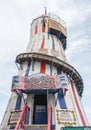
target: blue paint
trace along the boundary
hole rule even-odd
[[[23,70],[22,66],[22,62],[20,65],[21,70]]]
[[[57,34],[57,36],[60,40],[61,37],[61,32]]]
[[[52,65],[50,65],[50,75],[52,75]]]
[[[55,107],[57,105],[58,95],[57,96],[55,99]]]
[[[28,124],[29,122],[30,109],[31,108],[27,108],[24,114],[24,124]]]
[[[17,99],[15,109],[16,110],[20,109],[21,105],[21,103],[22,95],[23,95],[21,91],[20,91],[18,96]]]
[[[49,40],[50,30],[50,29],[48,29],[48,38]]]
[[[55,129],[55,125],[53,125],[55,124],[51,125],[51,129]]]
[[[50,63],[50,75],[52,75],[52,65]]]
[[[59,68],[57,68],[57,74],[61,74],[61,69]],[[57,105],[57,101],[59,96],[57,96],[57,98],[55,100],[55,107]]]
[[[21,102],[23,93],[20,91],[19,90],[19,95],[18,95],[16,103],[15,110],[19,110],[21,107]],[[28,77],[31,63],[31,60],[29,60],[27,68],[25,75],[27,77]],[[25,122],[28,122],[29,117],[28,116],[27,121],[25,118]],[[10,128],[11,129],[16,127],[12,125]],[[20,64],[20,61],[19,62]]]
[[[52,35],[52,49],[55,50],[55,45],[54,40]]]
[[[52,75],[53,65],[54,67],[54,63],[53,61],[50,65],[50,75]]]
[[[67,108],[64,97],[63,93],[63,89],[60,89],[58,93],[59,101],[61,109],[67,109]]]
[[[29,59],[28,64],[25,76],[27,77],[29,74],[30,67],[31,63],[31,59],[30,61]]]
[[[34,62],[33,58],[31,58],[32,64],[32,71],[34,71]]]
[[[18,96],[17,99],[15,109],[17,109],[15,110],[20,109],[21,105],[21,102],[23,93],[20,91]],[[28,64],[25,76],[28,76],[30,68],[31,62],[30,60],[28,63]]]
[[[52,126],[52,110],[51,112],[51,128]]]
[[[13,130],[15,129],[15,126],[10,126],[9,130],[10,129],[14,129]]]
[[[20,69],[23,70],[22,65],[22,63],[19,58],[18,61],[20,65]]]
[[[61,74],[61,69],[59,68],[57,68],[57,74]]]
[[[47,124],[47,107],[45,105],[45,110],[37,111],[36,110],[35,117],[35,124]],[[40,107],[41,107],[41,106],[40,105]]]

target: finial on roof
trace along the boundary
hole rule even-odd
[[[45,15],[47,15],[47,13],[46,6],[44,7],[45,9]]]

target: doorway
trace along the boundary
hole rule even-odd
[[[35,95],[34,98],[34,103],[33,116],[33,124],[47,124],[47,95]]]

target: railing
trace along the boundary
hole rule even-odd
[[[15,130],[19,130],[19,127],[22,122],[24,115],[25,112],[27,108],[27,105],[24,105],[24,107],[20,116],[15,128]],[[24,130],[23,128],[22,130]]]
[[[48,107],[48,126],[47,130],[51,130],[51,124],[52,126],[51,122],[52,112],[52,106],[50,104]]]

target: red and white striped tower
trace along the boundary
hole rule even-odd
[[[66,27],[64,21],[57,16],[53,14],[49,13],[49,14],[42,15],[33,20],[31,24],[30,37],[30,38],[26,53],[19,54],[16,58],[16,64],[19,70],[18,75],[14,76],[12,82],[12,91],[10,99],[3,119],[1,124],[2,126],[2,130],[7,130],[12,129],[19,130],[23,129],[24,130],[35,130],[37,129],[42,130],[46,129],[50,130],[52,129],[59,130],[61,129],[66,130],[65,128],[69,129],[70,128],[85,127],[89,125],[82,106],[80,99],[81,96],[82,98],[83,86],[83,82],[81,77],[74,67],[68,64],[66,59],[65,52],[67,41],[67,32]]]

